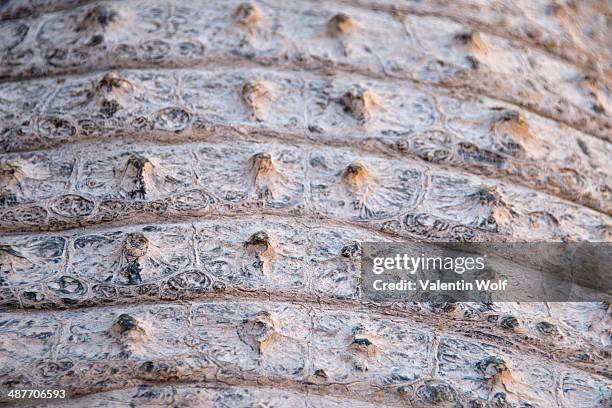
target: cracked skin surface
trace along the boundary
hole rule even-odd
[[[16,403],[25,406],[394,407],[598,407],[612,404],[610,303],[378,304],[359,298],[360,243],[368,241],[610,241],[612,220],[609,20],[611,13],[607,2],[447,1],[397,2],[389,0],[256,2],[137,1],[93,2],[80,0],[10,1],[0,4],[0,404],[13,405],[5,396],[8,389],[66,389],[68,400]]]

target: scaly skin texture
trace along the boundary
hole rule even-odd
[[[0,78],[28,78],[122,67],[183,67],[208,66],[213,63],[234,66],[248,64],[264,65],[290,69],[351,72],[424,84],[430,87],[455,89],[466,93],[490,96],[526,109],[609,141],[612,124],[609,116],[610,106],[609,71],[610,59],[605,52],[590,66],[601,69],[587,69],[535,47],[526,47],[524,41],[482,32],[449,18],[409,14],[365,6],[326,2],[323,8],[319,2],[283,2],[282,6],[271,4],[257,5],[258,18],[236,18],[239,1],[209,2],[204,10],[199,2],[184,1],[179,3],[124,1],[83,7],[46,14],[29,21],[6,20],[1,27],[8,37],[3,48],[5,61],[0,71]],[[337,12],[350,17],[352,24],[333,29],[330,24]],[[580,47],[573,44],[567,49]]]
[[[362,300],[359,275],[362,242],[517,241],[610,241],[612,228],[610,58],[606,2],[456,1],[397,2],[388,0],[256,2],[42,0],[25,2],[7,1],[0,6],[0,388],[0,402],[9,402],[8,389],[66,389],[67,401],[20,402],[32,406],[372,407],[376,406],[453,407],[594,407],[612,404],[610,363],[611,312],[609,303],[376,303]]]

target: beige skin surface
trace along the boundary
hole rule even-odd
[[[609,141],[612,127],[610,119],[609,56],[604,51],[587,62],[577,62],[542,49],[550,49],[552,44],[528,45],[535,40],[525,41],[522,37],[537,37],[538,31],[567,44],[557,48],[572,50],[609,43],[609,37],[597,40],[606,30],[601,26],[585,30],[598,32],[586,47],[577,22],[570,27],[559,27],[559,20],[551,11],[533,10],[534,15],[548,14],[539,20],[543,28],[523,27],[524,35],[499,34],[456,21],[457,17],[435,16],[435,12],[393,11],[383,5],[349,5],[344,3],[284,2],[282,6],[272,3],[263,3],[238,15],[239,2],[211,2],[203,9],[200,3],[185,1],[177,5],[152,2],[125,1],[63,10],[42,15],[26,22],[11,20],[5,22],[2,29],[9,39],[5,47],[5,63],[0,71],[0,77],[31,78],[68,73],[81,73],[120,67],[193,67],[220,64],[227,66],[258,64],[300,70],[306,69],[327,72],[353,72],[384,79],[392,78],[492,97],[521,107]],[[502,5],[491,5],[490,26],[504,26],[498,20]],[[511,21],[520,18],[531,22],[531,16],[511,18],[512,13],[502,13]],[[591,16],[584,21],[596,24],[602,19]],[[351,20],[334,19],[340,13]],[[531,8],[505,5],[523,11]]]
[[[19,403],[34,406],[370,407],[374,406],[457,407],[596,407],[612,402],[610,372],[611,320],[609,303],[466,303],[380,304],[360,299],[360,243],[371,241],[610,241],[612,224],[610,60],[606,2],[395,2],[380,0],[318,2],[138,1],[97,2],[62,0],[29,2],[7,1],[0,8],[0,399],[9,404],[8,389],[65,389],[68,400]]]

